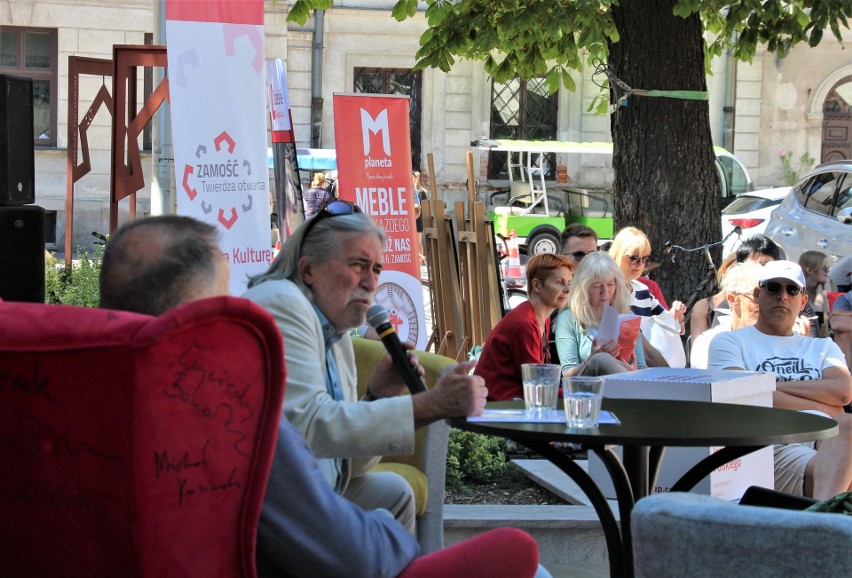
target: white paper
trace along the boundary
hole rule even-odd
[[[611,305],[605,305],[600,324],[598,328],[596,339],[598,344],[602,344],[608,341],[617,342],[620,330],[620,321],[618,312]]]
[[[490,409],[486,409],[481,416],[472,416],[467,418],[467,422],[513,423],[560,423],[565,424],[566,421],[564,411],[560,410],[552,410],[547,412],[540,416],[531,417],[527,415],[526,410],[522,409],[508,409],[504,410]],[[601,410],[599,414],[599,424],[621,424],[620,420],[611,411]]]

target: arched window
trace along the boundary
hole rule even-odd
[[[852,76],[847,76],[836,83],[827,96],[823,105],[823,124],[821,161],[826,162],[852,158]]]

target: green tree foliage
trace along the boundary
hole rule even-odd
[[[588,60],[608,60],[608,44],[617,42],[628,30],[618,30],[612,16],[612,9],[620,4],[616,0],[427,0],[425,16],[429,27],[421,37],[417,55],[419,67],[434,67],[448,72],[459,58],[483,61],[486,72],[502,83],[516,75],[525,78],[547,76],[551,91],[555,91],[561,82],[568,90],[575,89],[569,70],[582,70],[584,53]],[[680,0],[675,3],[674,14],[682,18],[698,13],[710,38],[707,48],[708,55],[721,55],[730,46],[738,59],[751,60],[759,44],[765,44],[768,50],[783,55],[795,44],[805,41],[813,47],[820,43],[826,27],[841,41],[841,26],[848,28],[848,19],[852,13],[852,4],[847,0],[743,0],[732,2],[717,0]],[[331,8],[333,0],[296,0],[288,15],[288,19],[304,25],[312,10]],[[413,16],[419,4],[418,0],[398,0],[391,14],[400,21]],[[657,9],[656,4],[646,4],[648,11]],[[666,63],[650,63],[659,66]]]
[[[794,152],[783,150],[778,152],[780,167],[780,176],[784,183],[790,186],[796,185],[800,178],[812,168],[816,161],[808,152],[804,152],[798,159],[798,169],[794,168]]]

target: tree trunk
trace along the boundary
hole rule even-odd
[[[653,276],[662,286],[669,303],[677,299],[685,302],[707,271],[707,264],[701,253],[687,254],[675,252],[677,264],[662,253],[665,242],[691,247],[717,241],[720,237],[720,187],[716,170],[709,121],[708,101],[632,95],[626,107],[618,107],[611,119],[614,153],[615,230],[631,225],[642,229],[650,239],[653,248],[652,259],[663,264]],[[611,9],[621,40],[609,46],[611,72],[632,89],[706,91],[702,26],[697,13],[685,19],[672,15],[675,0],[622,0]]]

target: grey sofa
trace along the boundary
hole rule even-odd
[[[852,576],[852,516],[738,505],[706,496],[683,493],[666,493],[651,496],[640,500],[633,511],[631,525],[633,534],[635,573],[636,578],[695,577],[755,578],[804,577],[810,578]]]

